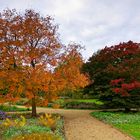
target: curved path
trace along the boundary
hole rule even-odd
[[[89,113],[93,111],[89,110],[72,110],[58,109],[54,109],[38,108],[37,111],[39,112],[54,113],[58,113],[64,116],[64,120],[65,122],[64,127],[66,136],[66,140],[132,140],[132,138],[131,138],[114,128],[109,125],[102,123],[104,122],[99,121],[96,119],[90,116]]]

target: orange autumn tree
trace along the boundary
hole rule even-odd
[[[19,97],[19,93],[21,93],[23,88],[21,82],[22,70],[22,66],[21,51],[22,39],[20,31],[21,31],[22,26],[21,21],[21,17],[17,14],[15,10],[4,10],[3,13],[0,14],[0,90],[1,92],[0,97],[0,101],[3,102],[10,101],[14,101],[18,99],[17,97]]]
[[[17,10],[5,10],[0,15],[0,54],[0,90],[6,92],[1,92],[1,98],[5,99],[15,99],[24,93],[28,98],[32,100],[32,116],[36,116],[36,99],[39,95],[38,96],[39,91],[44,91],[45,94],[48,90],[51,75],[51,71],[56,64],[57,60],[59,57],[60,50],[62,46],[60,44],[57,37],[57,26],[52,24],[53,19],[49,16],[43,17],[38,13],[32,10],[26,10],[24,14],[20,14],[15,11]]]
[[[58,91],[62,92],[63,91],[75,91],[81,88],[83,88],[88,85],[90,81],[89,80],[88,76],[82,73],[81,72],[81,68],[83,64],[83,60],[82,56],[80,52],[82,48],[81,45],[73,43],[74,44],[70,44],[65,48],[65,52],[62,54],[61,59],[58,66],[55,70],[55,85],[57,85]]]

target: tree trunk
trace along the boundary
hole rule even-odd
[[[36,117],[37,116],[36,109],[36,105],[35,94],[34,97],[32,99],[32,117]],[[31,65],[34,70],[35,68],[35,64],[34,60],[35,62],[34,58],[31,62]]]
[[[36,109],[36,103],[35,98],[36,97],[32,98],[32,117],[36,117],[37,116]]]

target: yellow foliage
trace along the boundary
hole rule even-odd
[[[34,133],[30,134],[20,135],[13,138],[12,140],[61,140],[61,137],[59,136],[55,136],[54,134],[48,133]]]
[[[3,126],[8,127],[12,127],[13,126],[18,127],[22,127],[26,124],[26,120],[24,116],[20,116],[20,119],[18,119],[13,120],[6,118],[6,119],[2,124]]]
[[[14,122],[7,118],[6,119],[2,124],[3,126],[7,127],[14,126]]]
[[[42,114],[39,118],[39,120],[40,124],[48,127],[52,128],[52,129],[56,127],[56,123],[59,118],[60,120],[60,117],[54,117],[50,114],[46,114],[43,116]]]
[[[17,90],[18,93],[22,93],[24,89],[25,88],[21,85],[17,85],[19,86]]]
[[[53,104],[53,108],[55,109],[59,109],[60,107],[60,105],[58,104]]]

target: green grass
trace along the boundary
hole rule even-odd
[[[100,120],[101,120],[114,126],[118,128],[122,131],[128,134],[133,137],[137,140],[140,140],[140,113],[131,113],[115,112],[92,112],[91,115],[99,119]]]
[[[63,140],[65,139],[63,129],[63,124],[64,126],[63,120],[62,118],[58,119],[56,125],[55,129],[49,128],[51,127],[44,126],[39,122],[38,118],[29,118],[31,119],[26,119],[26,125],[22,126],[23,127],[13,126],[2,128],[4,127],[0,126],[0,140],[10,140],[10,139],[15,137],[18,136],[26,135],[34,133],[40,133],[38,134],[45,133],[50,133],[54,135],[55,136],[57,136]],[[0,120],[0,124],[1,123],[5,120]]]
[[[5,105],[0,105],[0,110],[6,112],[13,112],[18,111],[16,112],[24,111],[28,111],[28,109],[26,108],[19,108],[15,106]]]
[[[4,131],[3,132],[2,137],[3,135],[3,139],[11,139],[9,138],[14,137],[20,135],[35,133],[40,132],[38,133],[43,132],[51,132],[51,129],[47,127],[41,126],[38,124],[37,125],[37,120],[35,119],[28,119],[28,124],[22,127],[10,127],[8,128]]]
[[[60,108],[71,109],[95,109],[100,108],[103,104],[104,103],[96,99],[74,99],[70,98],[68,99],[59,99],[50,104],[49,102],[48,107],[52,107],[53,104],[57,104],[60,105]]]
[[[56,103],[64,103],[65,102],[72,101],[84,103],[94,103],[98,105],[102,105],[104,103],[102,102],[97,99],[59,99],[54,102]]]
[[[74,101],[80,102],[83,103],[94,103],[98,105],[102,105],[103,103],[100,101],[96,99],[75,99]]]

